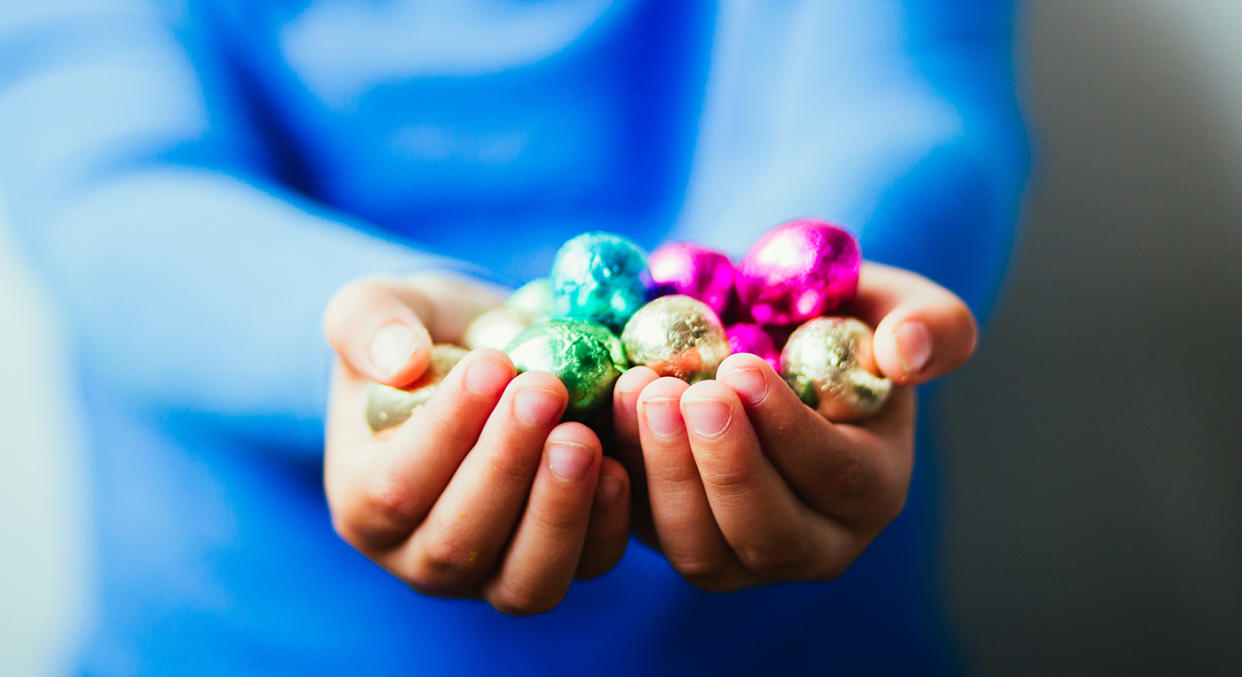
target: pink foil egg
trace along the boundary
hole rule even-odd
[[[648,256],[648,265],[658,296],[678,294],[689,296],[706,304],[718,315],[723,315],[728,307],[732,297],[735,273],[733,264],[725,255],[693,244],[676,242],[661,246]]]
[[[749,353],[757,355],[769,363],[775,372],[780,373],[780,361],[779,352],[772,337],[759,325],[747,323],[731,325],[726,331],[732,353]]]
[[[849,232],[825,222],[813,220],[797,220],[779,226],[769,231],[756,242],[737,266],[736,287],[739,300],[756,322],[766,325],[791,325],[833,311],[855,296],[862,259],[857,242]]]

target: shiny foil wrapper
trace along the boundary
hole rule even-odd
[[[735,271],[732,262],[723,254],[693,244],[676,242],[664,245],[655,250],[647,259],[656,296],[679,294],[689,296],[705,303],[719,316],[723,317],[732,300]]]
[[[715,312],[703,302],[684,295],[673,295],[658,298],[647,304],[634,315],[627,324],[621,338],[631,362],[647,366],[662,376],[671,376],[692,382],[712,377],[720,364],[730,353],[729,342],[722,324]]]
[[[534,323],[534,318],[529,312],[506,306],[501,306],[484,312],[475,318],[468,326],[464,334],[463,342],[468,349],[490,348],[503,351],[515,337]]]
[[[555,316],[602,324],[614,333],[620,331],[628,320],[648,299],[651,284],[645,253],[628,239],[608,233],[590,232],[572,238],[559,249],[553,261],[550,279]]]
[[[748,353],[756,355],[768,362],[776,373],[780,373],[780,354],[772,337],[761,325],[746,323],[739,323],[726,328],[726,333],[732,353]]]
[[[533,325],[515,337],[506,350],[515,367],[520,371],[543,371],[553,374],[563,382],[570,396],[566,415],[571,418],[582,419],[611,399],[613,384],[625,367],[623,352],[615,336],[604,327],[590,323],[566,319],[552,319]]]
[[[528,313],[535,321],[546,319],[554,313],[553,300],[550,282],[547,277],[534,279],[515,290],[505,302],[505,306]]]
[[[845,230],[824,222],[812,220],[800,220],[781,225],[762,236],[737,265],[736,288],[739,302],[756,322],[766,325],[792,325],[835,310],[855,296],[862,259],[856,239]]]
[[[803,401],[831,421],[842,422],[858,420],[874,414],[882,407],[891,391],[891,380],[875,375],[878,370],[872,351],[873,331],[860,321],[852,318],[815,318],[802,325],[790,336],[781,354],[782,376]]]
[[[451,344],[437,344],[432,347],[429,366],[420,378],[404,390],[376,383],[368,383],[364,391],[366,422],[374,433],[400,425],[410,417],[415,409],[428,401],[432,396],[440,383],[460,360],[469,352],[465,349]]]

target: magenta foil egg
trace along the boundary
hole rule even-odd
[[[769,363],[775,372],[780,373],[780,363],[779,352],[771,335],[759,325],[746,323],[732,325],[726,329],[726,333],[732,353],[749,353],[759,356]]]
[[[739,300],[754,320],[764,325],[791,325],[833,311],[855,296],[862,259],[856,239],[844,229],[817,220],[799,220],[787,223],[770,230],[753,245],[737,266],[736,287]]]
[[[658,296],[678,294],[692,297],[706,304],[718,315],[724,315],[732,297],[735,273],[733,264],[725,255],[693,244],[675,242],[658,247],[648,258],[648,265]]]

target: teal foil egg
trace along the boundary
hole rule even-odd
[[[558,251],[553,261],[550,278],[555,314],[560,317],[600,323],[615,333],[619,333],[633,314],[646,303],[651,285],[645,253],[631,241],[621,236],[602,232],[588,232],[570,239]]]
[[[571,418],[583,418],[610,400],[613,386],[625,365],[617,361],[617,352],[620,348],[619,340],[602,326],[569,319],[553,319],[532,326],[515,337],[505,350],[518,371],[543,371],[553,374],[563,382],[569,394],[569,404],[565,415]]]

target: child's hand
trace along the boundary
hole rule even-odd
[[[533,372],[514,377],[513,366],[504,354],[489,349],[471,352],[449,373],[432,398],[399,427],[374,435],[363,420],[363,389],[368,379],[399,387],[411,383],[426,369],[432,341],[456,341],[469,320],[486,307],[500,302],[498,291],[464,279],[430,276],[405,281],[379,280],[350,283],[338,293],[325,313],[325,332],[339,356],[329,404],[324,483],[335,528],[346,541],[420,592],[439,596],[481,597],[505,613],[524,614],[545,612],[561,602],[573,578],[597,576],[617,564],[627,543],[630,504],[627,474],[615,460],[602,458],[600,442],[591,430],[578,423],[557,424],[568,399],[562,383],[550,374]]]
[[[910,480],[914,451],[915,395],[912,387],[954,370],[972,353],[977,329],[969,309],[953,294],[916,274],[869,263],[863,270],[859,296],[849,311],[877,328],[873,351],[880,369],[897,383],[887,405],[875,416],[858,424],[833,424],[804,404],[763,359],[748,355],[732,355],[721,365],[716,379],[689,385],[674,378],[661,378],[645,367],[631,369],[617,381],[613,416],[621,455],[634,478],[646,478],[638,489],[636,511],[651,513],[638,521],[637,531],[660,547],[675,569],[696,585],[717,592],[780,581],[830,579],[842,573],[876,535],[902,511]]]

